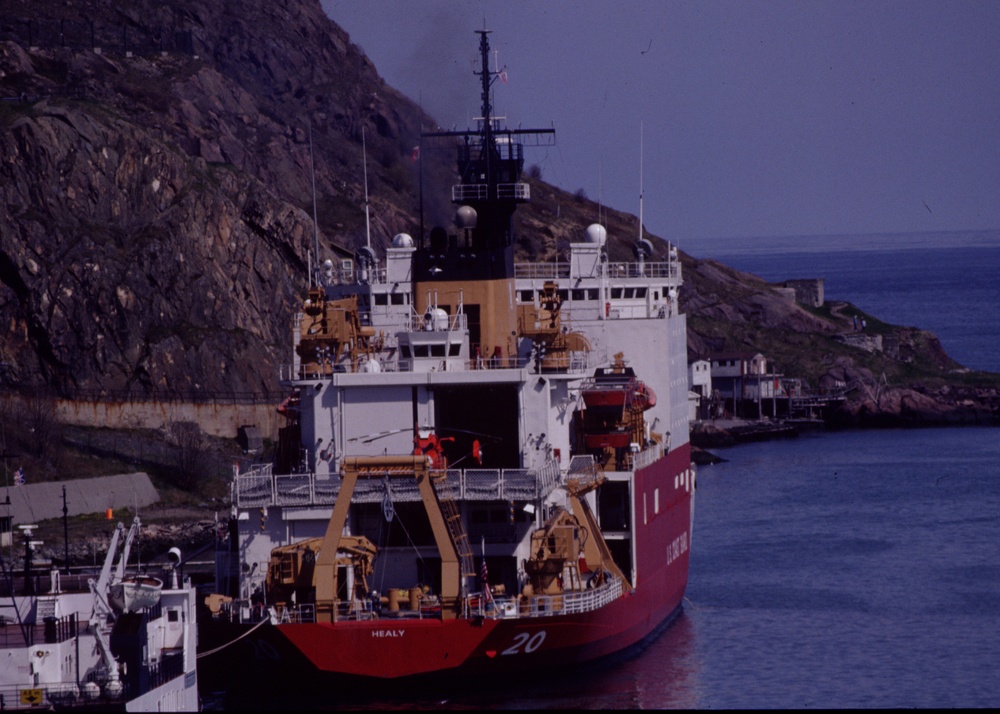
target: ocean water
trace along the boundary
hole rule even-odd
[[[683,614],[642,650],[626,659],[560,677],[511,682],[481,694],[426,696],[402,702],[372,695],[344,703],[328,692],[297,700],[295,709],[691,709],[988,708],[1000,701],[1000,435],[996,426],[803,433],[797,437],[716,450],[725,462],[699,467],[690,578]],[[884,321],[934,330],[951,356],[971,368],[1000,372],[999,282],[994,277],[1000,262],[1000,232],[817,239],[775,239],[682,248],[696,257],[712,257],[770,280],[824,276],[828,299],[845,299]],[[215,698],[207,708],[224,709]]]
[[[727,239],[708,239],[680,248],[696,258],[710,258],[773,282],[799,278],[823,278],[826,300],[846,300],[869,314],[891,324],[921,328],[935,333],[950,356],[967,368],[1000,373],[1000,277],[1000,231],[972,231],[966,232]]]

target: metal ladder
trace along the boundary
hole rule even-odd
[[[456,501],[450,496],[446,483],[447,471],[440,471],[431,473],[432,483],[452,542],[460,560],[461,573],[463,577],[470,577],[476,575],[473,555],[468,535]]]

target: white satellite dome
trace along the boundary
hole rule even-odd
[[[411,248],[414,244],[413,239],[408,233],[400,233],[395,235],[392,241],[392,246],[396,248]]]
[[[586,232],[586,242],[591,243],[595,243],[602,246],[606,243],[607,235],[607,231],[604,226],[595,223],[587,227]]]
[[[462,205],[456,210],[455,219],[455,223],[457,227],[465,229],[474,229],[477,225],[478,215],[476,211],[472,206]]]
[[[449,322],[448,313],[441,308],[429,308],[425,311],[423,319],[424,325],[424,330],[428,331],[443,330],[447,330]]]

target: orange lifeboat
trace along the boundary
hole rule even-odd
[[[634,397],[634,403],[644,411],[656,406],[656,396],[653,390],[643,382],[637,382]]]

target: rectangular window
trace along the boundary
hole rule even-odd
[[[524,303],[533,303],[533,294],[531,290],[523,290],[518,292],[518,298],[519,302]]]
[[[388,295],[384,293],[378,293],[374,295],[374,304],[377,306],[384,306],[388,304]]]

